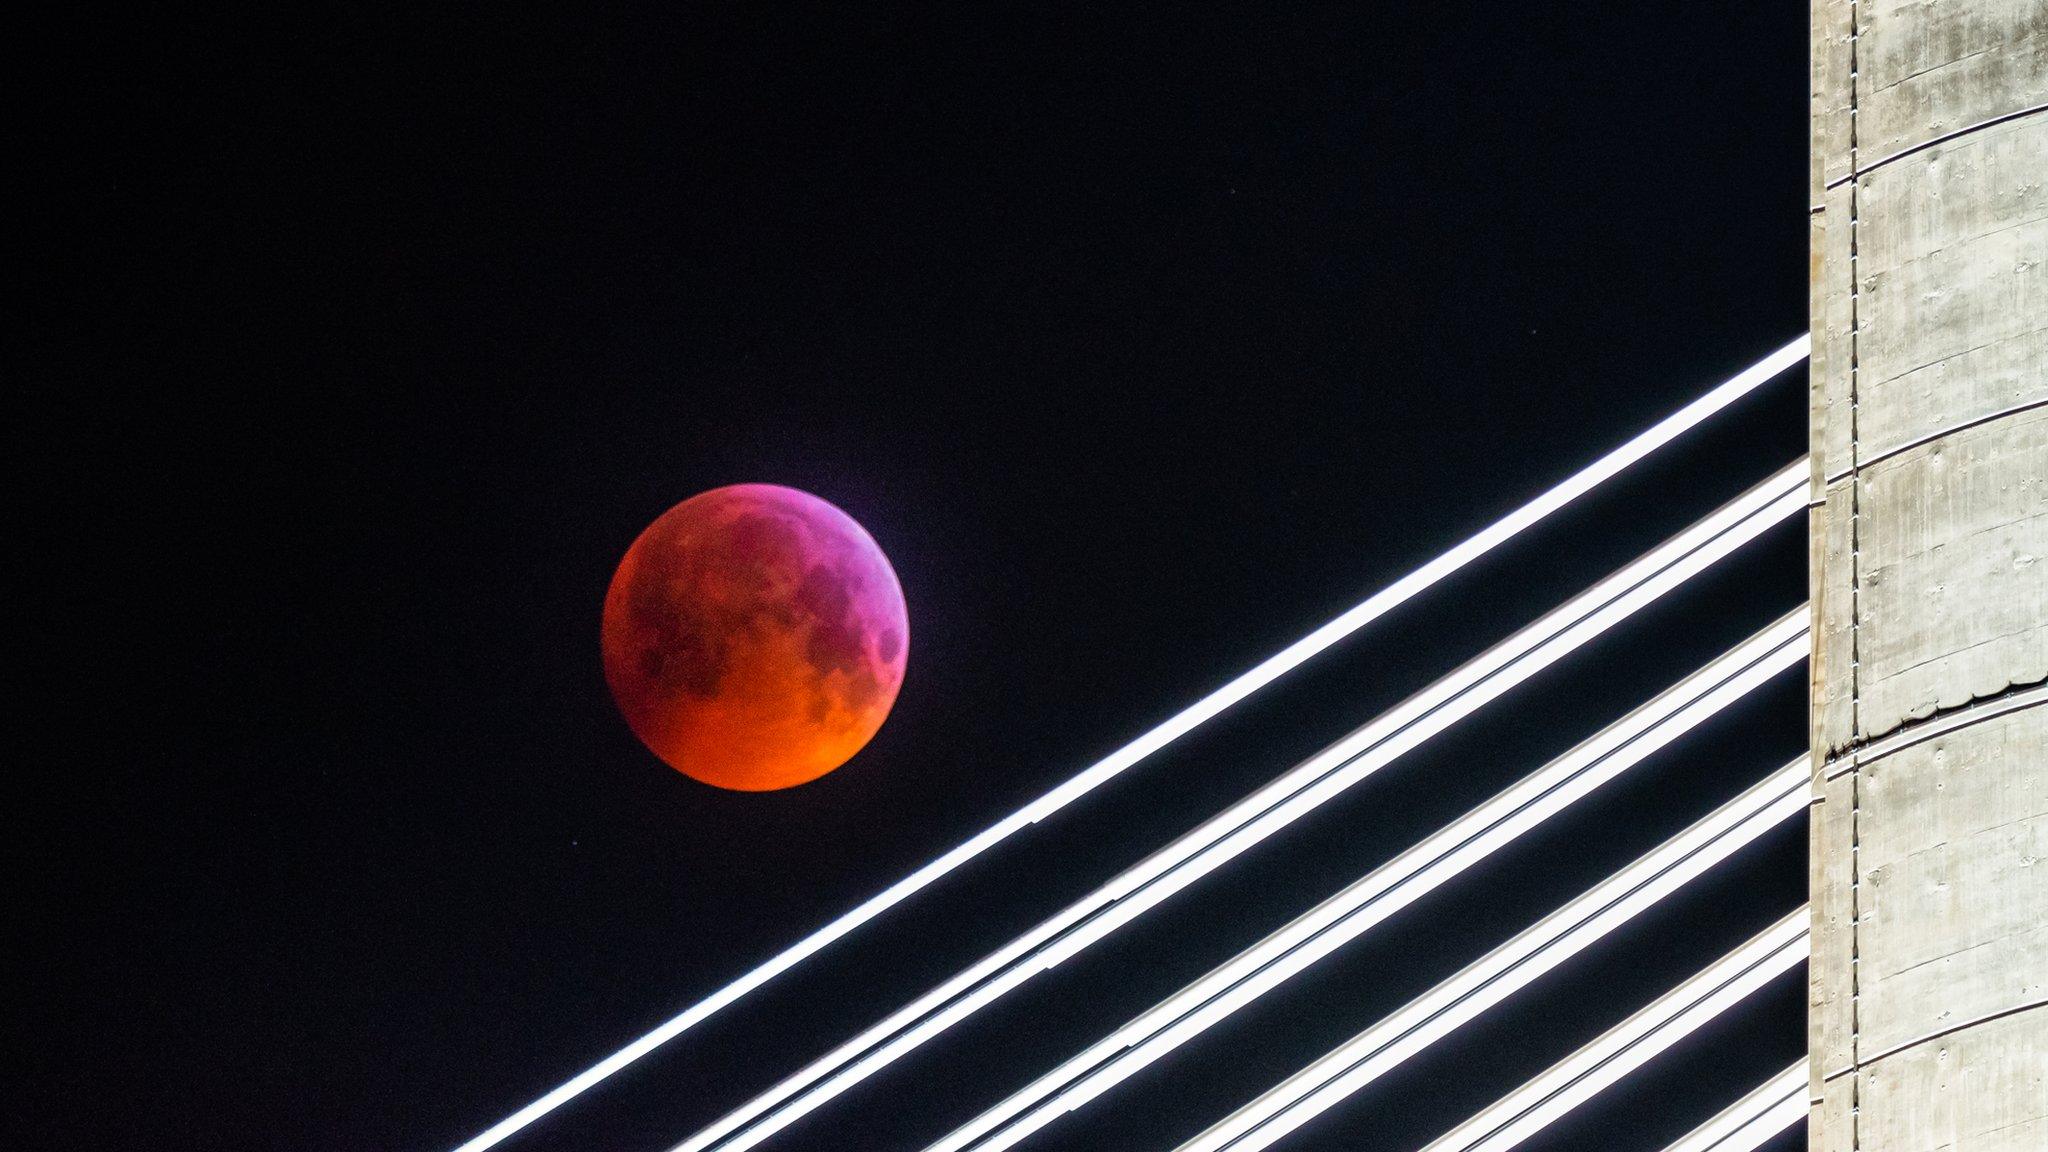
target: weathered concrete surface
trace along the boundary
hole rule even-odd
[[[2048,678],[2048,107],[2048,0],[1813,0],[1810,197],[1813,355],[1810,415],[1817,508],[1812,519],[1814,821],[1812,843],[1813,960],[1810,967],[1811,1147],[1835,1152],[1995,1152],[2048,1149],[2048,705],[2001,713],[1987,705]],[[1911,727],[1939,714],[1959,726],[1921,740]]]
[[[2048,1118],[2044,1118],[2044,1096],[2048,1096],[2048,1029],[2042,1026],[2043,1012],[2009,1016],[1923,1044],[1865,1068],[1859,1084],[1846,1075],[1827,1082],[1809,1118],[1809,1148],[1821,1152],[2038,1152],[2048,1145]]]
[[[2048,708],[2036,707],[1999,722],[1975,725],[1910,747],[1864,766],[1861,779],[1860,882],[1861,1045],[1866,1053],[1885,1053],[1959,1024],[2048,999],[2048,917],[2043,916],[2044,877],[2048,877],[2048,755]]]

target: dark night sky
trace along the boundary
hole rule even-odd
[[[41,582],[28,625],[63,738],[16,855],[35,994],[23,1022],[41,1056],[23,1146],[444,1151],[1796,335],[1805,319],[1805,10],[1780,3],[1567,7],[1459,3],[991,12],[981,5],[677,5],[644,20],[544,9],[267,15],[98,29],[34,110],[60,151],[34,241],[59,318],[38,334],[35,371],[67,419],[10,437],[47,522],[25,530],[26,551],[72,571]],[[1761,478],[1804,448],[1803,386],[1796,371],[1676,450],[673,1045],[507,1147],[656,1152]],[[916,1149],[1798,603],[1805,587],[1802,530],[1791,524],[1630,627],[789,1132],[770,1149]],[[719,793],[656,763],[618,719],[597,666],[597,611],[614,563],[648,520],[695,491],[746,480],[815,491],[860,519],[892,556],[912,612],[910,673],[890,723],[847,768],[785,794]],[[1787,760],[1805,744],[1797,673],[1029,1147],[1164,1151]],[[1804,833],[1793,827],[1284,1146],[1410,1152],[1799,902]],[[1528,1148],[1657,1150],[1803,1050],[1803,995],[1791,977]]]

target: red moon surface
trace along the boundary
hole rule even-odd
[[[664,762],[699,781],[733,790],[767,791],[808,782],[842,765],[869,742],[887,717],[901,686],[907,659],[907,613],[898,579],[878,545],[856,521],[819,497],[778,485],[744,484],[715,489],[679,503],[649,525],[628,549],[610,584],[602,615],[602,653],[606,681],[631,730]]]

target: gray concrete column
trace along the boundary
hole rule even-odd
[[[1816,506],[1810,527],[1815,638],[1812,671],[1813,805],[1810,1148],[1830,1152],[2043,1152],[2048,1149],[2048,254],[2048,0],[1812,0],[1811,324],[1814,338],[1810,429]]]

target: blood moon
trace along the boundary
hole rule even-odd
[[[792,787],[833,771],[866,745],[884,722],[898,694],[907,661],[907,612],[898,579],[878,545],[858,523],[830,503],[802,491],[770,484],[740,484],[705,492],[676,505],[648,526],[628,549],[613,577],[604,603],[601,642],[604,670],[611,692],[633,732],[665,763],[700,781],[730,790],[761,791]]]

